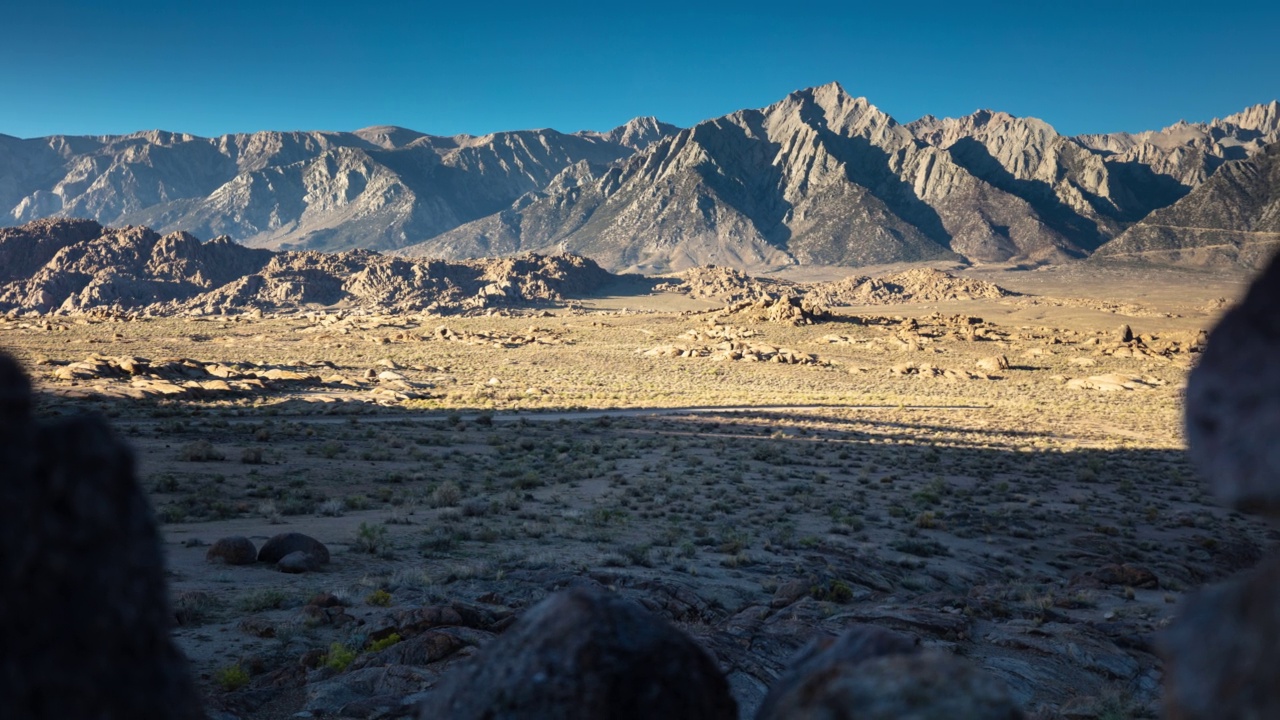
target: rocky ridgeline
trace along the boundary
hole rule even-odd
[[[292,310],[312,306],[340,306],[390,312],[426,311],[443,314],[505,307],[544,304],[589,294],[615,277],[589,260],[571,255],[534,255],[453,263],[436,260],[394,258],[363,250],[336,253],[278,252],[247,248],[220,237],[205,243],[182,231],[163,236],[145,227],[104,228],[88,220],[42,220],[0,231],[0,312],[70,314],[93,312],[161,314],[210,314]]]

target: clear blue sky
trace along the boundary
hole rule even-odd
[[[4,0],[0,7],[0,133],[25,137],[53,134],[108,134],[155,128],[209,135],[268,129],[350,129],[390,123],[436,134],[545,127],[562,130],[607,129],[640,114],[685,126],[745,107],[762,107],[797,89],[835,80],[905,123],[927,113],[955,116],[984,107],[1043,118],[1065,133],[1153,129],[1181,120],[1205,120],[1280,97],[1279,2],[1190,3],[1113,0],[1109,2],[932,2],[700,4],[644,0],[626,3],[458,3],[436,8],[429,3],[297,1]]]

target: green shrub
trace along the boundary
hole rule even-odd
[[[402,641],[401,636],[395,633],[394,633],[380,640],[375,641],[368,646],[368,653],[375,653],[390,647]]]
[[[357,656],[358,653],[352,649],[339,642],[335,642],[331,644],[330,650],[326,657],[325,663],[326,667],[339,671],[345,670]]]
[[[250,679],[248,672],[238,664],[224,667],[217,670],[214,674],[214,683],[224,691],[230,692],[245,686],[249,683]]]
[[[383,589],[378,589],[365,598],[366,603],[373,606],[384,607],[389,606],[392,598],[390,593]]]
[[[372,554],[378,554],[384,547],[386,541],[387,529],[385,525],[380,523],[370,524],[362,521],[359,526],[353,546],[357,551]]]

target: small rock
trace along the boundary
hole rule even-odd
[[[250,539],[242,536],[231,536],[218,539],[206,552],[206,561],[212,563],[220,563],[230,565],[245,565],[255,563],[259,551]]]
[[[1006,356],[1002,355],[997,355],[979,359],[976,364],[981,369],[990,373],[994,373],[1009,369],[1010,365]]]
[[[813,582],[802,580],[791,580],[779,586],[775,592],[770,604],[772,608],[783,608],[808,595]]]

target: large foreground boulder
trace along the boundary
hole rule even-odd
[[[99,418],[83,417],[42,424],[33,419],[31,387],[15,360],[0,354],[0,717],[30,720],[162,718],[203,718],[185,659],[168,635],[173,616],[169,607],[159,533],[148,502],[135,479],[131,454]]]
[[[1162,650],[1167,659],[1165,708],[1168,718],[1186,720],[1277,717],[1280,712],[1280,603],[1276,603],[1276,593],[1280,588],[1280,558],[1272,558],[1261,566],[1225,583],[1203,590],[1185,603],[1177,622],[1162,636]]]
[[[1228,312],[1210,334],[1202,359],[1187,381],[1186,428],[1191,457],[1221,499],[1238,509],[1280,518],[1280,258],[1278,254],[1251,286],[1243,301]],[[1165,714],[1175,720],[1245,720],[1280,717],[1280,605],[1275,601],[1280,588],[1280,557],[1273,556],[1255,569],[1197,594],[1185,603],[1177,619],[1161,639],[1161,651],[1166,661]]]
[[[1186,430],[1192,458],[1223,501],[1244,511],[1280,517],[1280,254],[1252,284],[1244,300],[1228,312],[1210,334],[1200,363],[1190,375],[1186,393]]]
[[[605,590],[578,587],[554,595],[532,608],[498,639],[487,645],[471,664],[459,669],[428,697],[420,713],[422,720],[441,718],[468,720],[607,718],[618,720],[667,719],[731,720],[738,716],[726,682],[712,658],[689,637],[637,605]]]
[[[875,626],[863,626],[850,629],[837,639],[823,639],[810,644],[793,662],[791,668],[773,685],[757,713],[756,720],[973,720],[1017,720],[1024,717],[1002,681],[956,656],[937,651],[921,651],[913,639]]]

